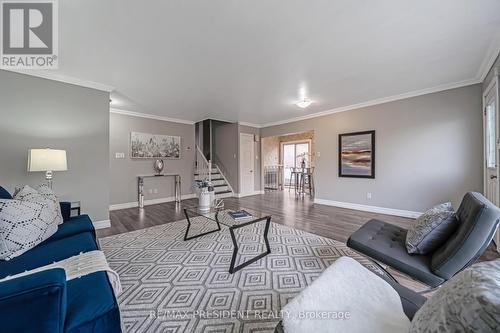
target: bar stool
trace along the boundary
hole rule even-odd
[[[290,167],[291,173],[288,185],[289,192],[292,187],[292,183],[295,190],[296,188],[297,177],[297,173],[296,169],[298,168]]]
[[[297,168],[295,172],[295,184],[294,188],[295,190],[295,194],[301,196],[303,193],[303,177],[302,177],[304,169],[300,168]]]
[[[305,169],[302,175],[302,187],[303,187],[302,191],[305,192],[306,185],[309,191],[309,196],[314,197],[315,190],[314,183],[314,167],[310,167]]]

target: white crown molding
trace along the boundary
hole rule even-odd
[[[206,120],[211,120],[223,122],[232,123],[236,123],[236,121],[229,120],[220,118],[212,118],[206,117],[196,121],[195,123],[200,122],[202,122]]]
[[[239,125],[251,127],[256,128],[262,128],[263,126],[259,124],[252,123],[246,122],[238,122]]]
[[[395,209],[382,207],[365,205],[345,202],[334,201],[325,199],[315,198],[314,201],[315,204],[319,204],[338,207],[343,208],[376,213],[403,217],[412,218],[417,218],[423,213],[412,211]]]
[[[491,43],[483,61],[478,71],[477,76],[481,83],[484,81],[488,73],[492,67],[495,61],[500,54],[500,27],[496,33]]]
[[[93,222],[93,225],[95,229],[102,229],[106,228],[111,227],[111,225],[110,220],[101,220],[103,221],[99,221]]]
[[[142,113],[131,111],[113,108],[110,108],[110,112],[112,113],[130,116],[144,118],[163,121],[193,125],[195,124],[195,122],[181,119],[165,117],[161,116]]]
[[[170,196],[172,197],[169,197],[154,199],[145,200],[144,203],[145,206],[164,203],[171,202],[175,201],[175,196]],[[109,210],[111,211],[130,208],[138,207],[138,203],[136,200],[135,202],[131,202],[111,205],[109,206]],[[196,198],[196,194],[194,193],[192,194],[181,195],[181,200]]]
[[[452,83],[424,89],[387,97],[377,99],[369,101],[322,111],[303,116],[291,118],[285,120],[267,123],[260,125],[261,128],[279,125],[310,119],[342,112],[350,111],[358,109],[382,104],[405,99],[429,94],[444,91],[476,84],[483,82],[476,78],[473,79]]]
[[[213,120],[223,122],[232,123],[236,123],[243,126],[247,126],[257,128],[261,128],[261,125],[259,124],[247,122],[243,122],[230,120],[218,118],[204,118],[196,122],[201,122],[207,120]]]
[[[2,69],[2,70],[36,77],[50,80],[79,86],[107,92],[109,93],[116,89],[111,86],[96,82],[79,79],[63,75],[53,73],[43,70],[26,70],[6,69]]]

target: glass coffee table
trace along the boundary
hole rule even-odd
[[[186,241],[207,235],[216,232],[221,231],[221,224],[229,229],[233,245],[233,251],[229,271],[232,274],[253,263],[271,253],[268,237],[269,227],[270,229],[271,216],[254,210],[243,208],[237,210],[244,210],[249,213],[251,217],[236,220],[228,213],[236,211],[231,209],[211,209],[208,211],[199,211],[197,206],[183,208],[187,221],[187,226],[184,239]],[[262,235],[265,243],[266,251],[236,266],[235,265],[239,247],[235,234],[235,230],[247,226],[263,221],[265,221],[265,227]],[[212,230],[199,233],[193,235],[189,235],[190,229],[195,220],[201,218],[214,224],[214,229]]]

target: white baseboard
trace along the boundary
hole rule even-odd
[[[109,206],[109,210],[111,211],[130,208],[138,207],[139,205],[137,201],[133,202],[131,202],[118,204],[114,204]],[[144,206],[176,201],[175,200],[175,196],[170,196],[172,197],[160,198],[156,199],[144,200]],[[181,195],[181,200],[187,199],[196,198],[196,194],[192,192],[192,194]]]
[[[232,197],[235,195],[231,192],[228,193],[220,194],[216,194],[216,196],[214,196],[218,199],[220,199]]]
[[[102,229],[106,228],[111,227],[111,225],[110,220],[101,220],[103,221],[99,221],[93,222],[93,224],[95,229]]]
[[[416,218],[418,217],[423,213],[412,211],[395,209],[375,206],[366,205],[344,202],[334,201],[325,199],[315,198],[313,203],[337,207],[370,212],[397,216],[411,218]]]
[[[264,191],[253,191],[255,192],[243,193],[237,193],[234,195],[238,198],[242,198],[243,197],[257,195],[263,194],[266,192]]]

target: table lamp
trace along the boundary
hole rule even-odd
[[[49,187],[52,188],[52,176],[53,171],[67,171],[67,164],[66,151],[47,148],[45,149],[30,149],[28,156],[28,172],[38,172],[45,171],[45,177],[47,181]]]

